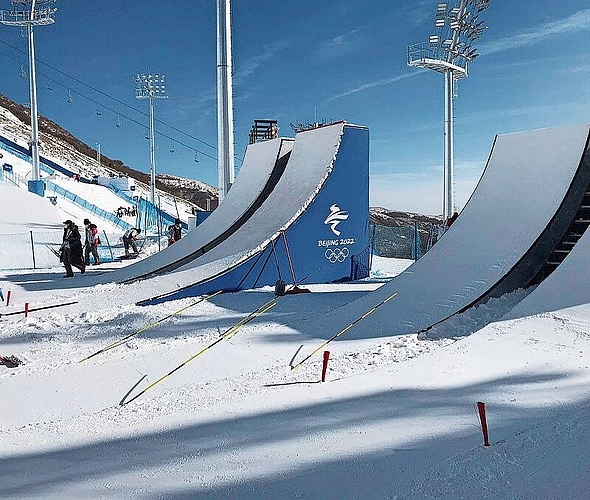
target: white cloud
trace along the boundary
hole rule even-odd
[[[355,50],[364,43],[364,39],[360,35],[367,28],[355,28],[346,33],[338,35],[324,43],[318,48],[318,54],[321,59],[330,59],[343,56]]]
[[[590,30],[590,9],[586,9],[573,14],[563,19],[544,24],[538,27],[513,36],[482,44],[479,51],[483,54],[489,54],[541,42],[556,35]]]
[[[364,84],[349,90],[333,96],[326,100],[323,104],[325,104],[338,99],[344,97],[366,90],[382,86],[386,86],[398,82],[407,78],[413,77],[427,70],[419,70],[389,78],[382,79]]]
[[[252,75],[263,65],[273,60],[276,54],[286,48],[288,44],[284,42],[277,42],[275,45],[267,47],[265,51],[241,64],[238,71],[236,73],[234,79],[236,83],[238,83]]]

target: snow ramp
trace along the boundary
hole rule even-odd
[[[368,275],[368,154],[369,134],[367,128],[340,122],[298,133],[284,173],[264,202],[240,228],[210,251],[184,265],[172,273],[136,283],[133,288],[139,290],[144,298],[140,303],[147,303],[209,293],[220,290],[233,291],[274,284],[279,278],[287,282],[319,283],[350,279],[353,274]]]
[[[119,270],[100,276],[97,282],[131,282],[171,272],[196,259],[212,249],[239,229],[263,203],[284,173],[293,145],[294,140],[290,138],[280,138],[252,144],[247,147],[243,163],[236,181],[218,208],[197,227],[176,243],[149,257]]]
[[[414,333],[423,331],[484,300],[528,285],[541,270],[570,225],[582,202],[590,177],[587,148],[589,131],[588,124],[500,135],[496,137],[484,172],[474,192],[457,220],[432,249],[398,276],[378,289],[319,318],[314,318],[294,326],[301,331],[317,337],[329,336],[343,329],[374,308],[372,313],[347,330],[346,338],[369,338]]]

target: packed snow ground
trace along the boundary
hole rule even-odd
[[[35,283],[65,284],[60,267],[36,271],[6,271],[0,277],[4,299],[11,290],[11,305],[0,304],[0,355],[19,357],[24,363],[14,369],[0,365],[0,498],[177,499],[213,498],[432,499],[478,498],[509,499],[577,499],[588,498],[590,430],[590,308],[587,304],[505,320],[497,319],[523,296],[519,291],[456,317],[424,336],[408,335],[350,340],[345,334],[322,348],[322,344],[336,333],[327,323],[324,335],[313,338],[293,327],[309,317],[319,316],[370,291],[408,266],[408,261],[374,258],[371,278],[358,283],[309,286],[313,293],[279,297],[272,308],[226,337],[221,337],[256,308],[275,299],[272,288],[217,295],[205,301],[189,298],[148,307],[134,306],[133,286],[106,285],[93,289],[85,288],[85,275],[67,281],[69,289],[59,292]],[[477,401],[486,402],[491,445],[485,448],[475,406]],[[85,297],[84,303],[32,312],[26,319],[22,311],[26,301],[33,308]],[[130,296],[126,305],[113,305],[98,290]],[[323,350],[331,352],[325,383],[320,382]],[[119,345],[80,363],[85,357],[142,329]],[[129,401],[176,367],[181,367],[133,401]],[[295,370],[289,367],[319,348],[317,353]]]
[[[470,336],[450,325],[430,339],[412,335],[347,342],[345,335],[325,347],[331,351],[326,383],[320,383],[322,350],[295,371],[288,367],[324,343],[326,338],[309,338],[283,325],[326,311],[378,286],[381,278],[363,283],[312,287],[312,293],[279,297],[277,305],[194,359],[134,401],[120,405],[210,345],[246,315],[274,297],[271,288],[220,295],[153,324],[198,301],[186,299],[149,307],[96,305],[93,310],[64,313],[59,309],[1,318],[0,354],[19,356],[25,363],[13,370],[0,366],[0,422],[0,498],[244,498],[440,498],[587,498],[588,472],[590,310],[588,306],[493,323]],[[492,446],[483,448],[475,401],[486,401]],[[373,273],[380,278],[398,273],[409,263],[376,258]],[[155,325],[115,348],[81,363],[82,358],[148,325]],[[494,317],[494,303],[484,306],[479,315]],[[21,288],[14,290],[18,306],[3,309],[12,311],[22,306]],[[60,269],[51,279],[59,279]]]

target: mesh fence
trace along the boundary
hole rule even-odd
[[[395,227],[376,225],[372,226],[372,237],[373,253],[382,257],[409,259],[418,260],[436,242],[438,234],[438,227],[434,224],[416,224],[415,225]]]
[[[10,234],[0,234],[0,269],[8,270],[19,269],[39,269],[53,267],[59,264],[59,259],[51,249],[58,251],[61,245],[62,237],[62,229],[49,229],[47,230],[41,230]]]
[[[174,224],[175,217],[163,211],[144,198],[140,198],[137,204],[138,210],[137,227],[142,229],[144,231],[149,231],[160,234],[163,234],[168,226]]]
[[[46,269],[61,265],[59,256],[63,234],[63,229],[49,229],[47,230],[36,230],[27,232],[7,234],[0,234],[0,270]],[[100,235],[101,243],[97,248],[101,263],[111,262],[125,251],[119,237],[118,241],[110,242],[104,230]],[[94,260],[91,254],[89,261],[93,264]]]

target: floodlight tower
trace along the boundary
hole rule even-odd
[[[36,82],[35,55],[33,27],[37,26],[53,24],[54,20],[52,16],[58,9],[51,7],[55,0],[12,0],[12,10],[0,11],[0,23],[10,26],[26,27],[28,38],[29,75],[30,97],[31,135],[30,147],[32,163],[32,179],[29,183],[29,191],[44,197],[44,183],[40,181],[38,123],[38,116]]]
[[[217,0],[217,94],[218,126],[218,174],[219,202],[221,202],[233,184],[235,176],[234,153],[233,110],[232,97],[232,69],[230,0]]]
[[[450,8],[447,3],[437,3],[435,26],[439,33],[430,36],[428,43],[423,42],[408,46],[408,66],[430,69],[445,74],[445,138],[444,161],[443,217],[445,221],[455,210],[453,195],[454,141],[454,113],[455,81],[468,76],[468,64],[478,56],[477,50],[471,44],[482,35],[486,28],[483,21],[478,18],[479,14],[487,8],[491,0],[460,0],[457,6]]]
[[[155,146],[155,131],[154,108],[156,99],[168,98],[165,86],[165,76],[162,74],[153,74],[148,72],[147,74],[137,74],[135,78],[136,86],[136,99],[149,99],[149,112],[150,126],[149,130],[150,148],[150,200],[153,205],[156,205],[155,189],[156,181]]]

